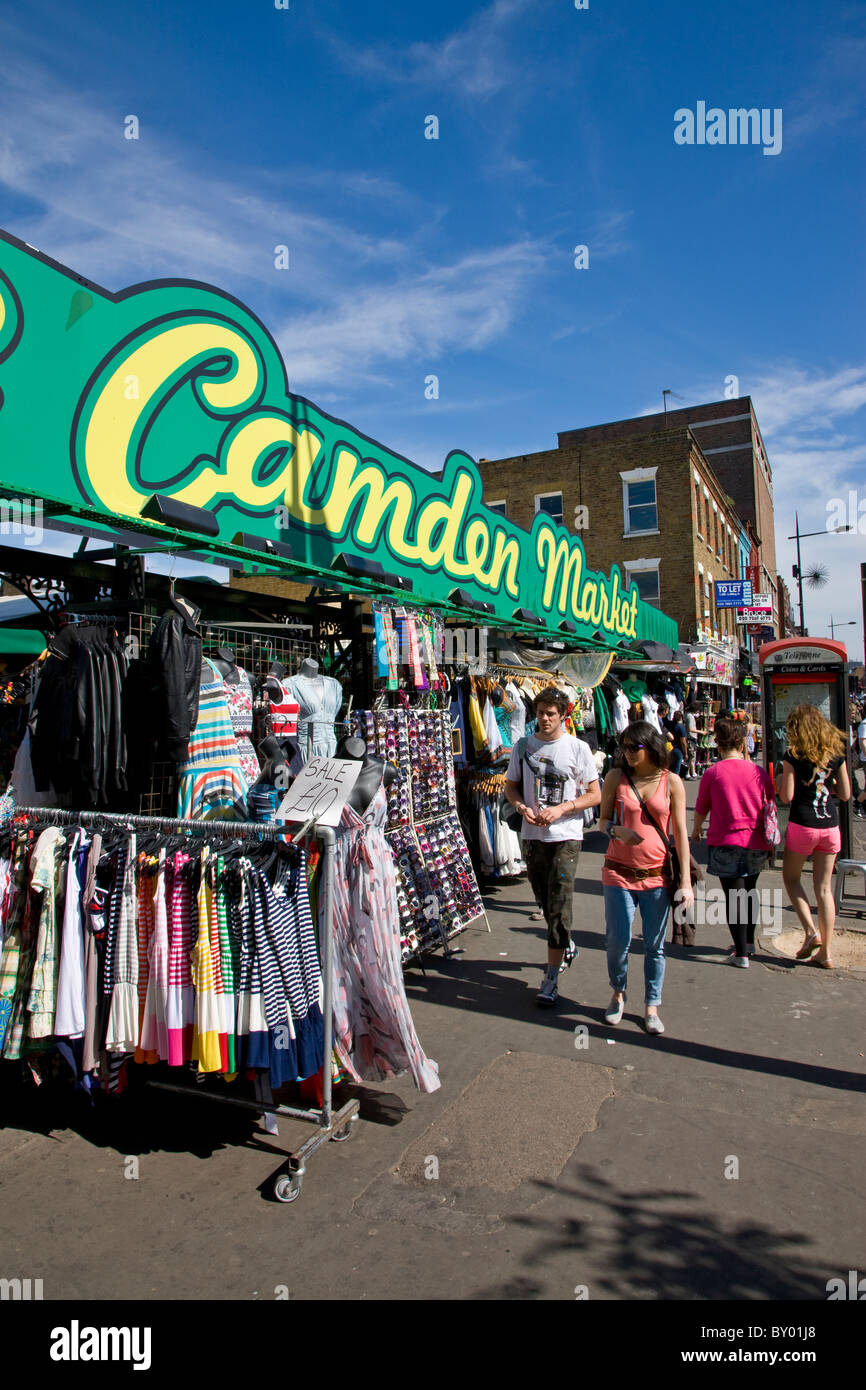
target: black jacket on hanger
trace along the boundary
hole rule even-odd
[[[188,756],[188,742],[198,720],[202,657],[202,640],[197,625],[201,610],[190,601],[178,595],[172,595],[169,600],[171,607],[162,615],[150,639],[148,657],[154,701],[153,711],[159,754],[176,762],[184,762]]]

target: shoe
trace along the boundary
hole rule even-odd
[[[728,963],[733,966],[742,969],[749,968],[750,962],[748,956],[738,956],[732,953],[728,956]]]
[[[823,960],[816,958],[807,961],[809,966],[826,969],[833,969],[835,968],[832,961],[828,958]]]
[[[562,961],[559,968],[561,973],[569,968],[578,955],[578,949],[571,938],[569,938],[569,943],[567,947]]]
[[[533,921],[543,920],[543,914],[540,910],[530,914],[529,919]]]
[[[620,1023],[622,1019],[626,1000],[624,995],[622,999],[618,1001],[612,1000],[611,1004],[605,1012],[604,1016],[605,1022],[611,1025],[616,1025]]]
[[[659,1035],[665,1032],[664,1024],[657,1014],[653,1014],[645,1017],[644,1023],[645,1031],[650,1034]]]
[[[558,987],[556,979],[545,976],[539,991],[536,1001],[537,1006],[542,1007],[551,1007],[556,1003],[558,996]]]
[[[800,960],[808,959],[821,945],[820,937],[816,933],[806,938],[803,945],[795,955],[795,959]]]

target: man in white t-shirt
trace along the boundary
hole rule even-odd
[[[597,767],[588,744],[566,733],[561,725],[569,705],[566,695],[552,686],[541,692],[536,701],[537,733],[513,749],[506,776],[506,797],[523,815],[522,839],[529,880],[548,927],[548,965],[537,1003],[548,1008],[557,1002],[559,970],[570,963],[576,953],[570,937],[574,880],[584,828],[583,809],[600,804],[601,794]]]

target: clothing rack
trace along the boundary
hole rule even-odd
[[[323,985],[323,1032],[322,1107],[305,1109],[274,1103],[269,1077],[260,1075],[256,1080],[256,1101],[249,1101],[170,1083],[147,1081],[150,1087],[254,1110],[265,1115],[266,1126],[271,1116],[283,1115],[318,1127],[319,1133],[305,1142],[297,1151],[275,1150],[288,1160],[275,1175],[273,1192],[278,1201],[291,1202],[300,1197],[307,1159],[329,1138],[339,1143],[349,1139],[359,1117],[360,1099],[352,1099],[333,1114],[332,1075],[333,1029],[333,930],[335,831],[329,826],[305,825],[293,834],[292,829],[263,822],[197,821],[96,811],[75,811],[52,808],[16,806],[14,816],[26,816],[34,820],[61,825],[105,823],[123,828],[163,830],[167,833],[188,833],[239,838],[291,838],[294,843],[310,833],[320,840],[323,848],[322,887],[319,906],[318,935]],[[267,1132],[278,1133],[276,1126]]]

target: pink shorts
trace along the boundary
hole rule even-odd
[[[841,827],[818,828],[806,827],[796,823],[789,822],[784,847],[799,855],[808,856],[815,852],[833,854],[838,854],[841,849]]]

